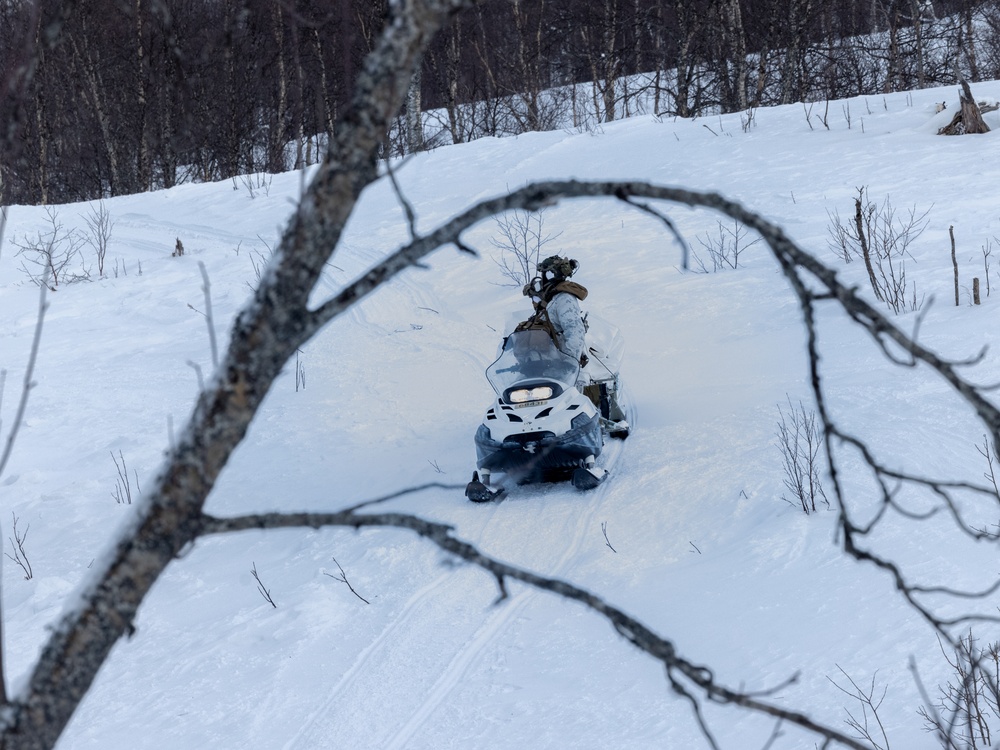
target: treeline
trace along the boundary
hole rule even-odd
[[[84,2],[0,0],[0,203],[54,203],[139,192],[193,180],[215,180],[260,171],[277,172],[314,162],[386,17],[386,0],[88,0]],[[398,153],[438,143],[600,122],[639,112],[684,116],[744,110],[763,105],[886,92],[955,82],[956,70],[971,80],[1000,77],[1000,10],[995,0],[651,0],[492,0],[455,17],[431,48],[387,148]]]

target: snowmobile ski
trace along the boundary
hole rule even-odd
[[[572,482],[575,488],[582,491],[590,490],[596,488],[606,479],[609,474],[605,469],[596,467],[580,467],[575,470],[572,476]]]
[[[465,493],[466,497],[471,501],[477,503],[483,503],[498,500],[505,495],[505,489],[501,488],[493,489],[481,481],[478,472],[473,472],[472,480],[467,485]]]
[[[614,439],[624,440],[629,436],[631,428],[629,424],[626,420],[622,420],[615,422],[609,420],[605,426],[607,430],[608,436]]]

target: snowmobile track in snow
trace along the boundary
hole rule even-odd
[[[525,586],[519,593],[511,595],[508,600],[495,606],[472,638],[461,649],[435,683],[423,704],[385,746],[389,750],[400,750],[446,700],[449,694],[459,685],[484,649],[499,636],[535,598],[543,593],[537,589]],[[593,530],[593,522],[608,489],[605,484],[582,497],[584,505],[577,521],[574,536],[554,565],[543,572],[551,577],[560,577],[579,551],[587,534]],[[608,443],[605,453],[611,455],[606,459],[609,470],[617,463],[622,449],[622,442],[615,440]]]
[[[488,645],[495,642],[541,592],[513,583],[508,600],[491,606],[498,593],[495,585],[476,569],[465,567],[446,570],[412,595],[392,622],[359,654],[319,706],[314,709],[296,736],[283,746],[285,750],[323,746],[404,748],[468,674]],[[478,533],[466,537],[489,555],[513,538],[520,549],[503,548],[504,558],[547,575],[558,576],[567,569],[589,535],[595,533],[595,518],[607,492],[607,484],[584,494],[567,485],[543,487],[539,498],[515,495],[496,505],[479,506],[491,510]],[[566,545],[531,544],[538,517],[545,517],[549,528],[560,528],[560,521],[566,524]],[[622,452],[622,441],[613,440],[607,443],[602,462],[612,471]],[[564,498],[560,515],[549,498]],[[520,506],[526,513],[512,519],[512,509]],[[542,551],[546,559],[521,559]]]

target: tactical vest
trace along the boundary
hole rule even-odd
[[[523,288],[523,294],[531,298],[535,309],[534,313],[526,320],[516,325],[515,332],[540,329],[546,331],[555,343],[559,346],[558,335],[548,315],[547,305],[556,294],[563,293],[571,294],[582,301],[586,299],[589,290],[574,281],[564,280],[543,286],[537,300],[534,299],[535,291],[533,282],[528,284]]]

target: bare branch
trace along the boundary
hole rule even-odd
[[[338,576],[328,573],[324,574],[345,584],[354,595],[366,604],[371,604],[368,600],[363,597],[356,591],[348,580],[342,567],[334,556],[333,561],[337,566],[340,573]]]
[[[262,596],[272,607],[276,609],[276,605],[269,591],[263,584],[256,569],[255,563],[252,562],[251,574],[255,581],[259,592]]]
[[[450,14],[473,0],[414,0],[403,5],[390,5],[391,19],[361,67],[352,98],[329,141],[328,151],[294,212],[250,302],[235,321],[227,352],[220,360],[211,390],[201,390],[187,426],[181,431],[152,487],[137,503],[127,535],[118,539],[79,595],[78,603],[56,624],[19,696],[0,715],[0,743],[6,750],[52,747],[118,639],[129,632],[141,601],[168,564],[196,537],[201,509],[219,475],[285,363],[316,330],[307,314],[309,297],[331,257],[362,190],[376,179],[376,159],[425,47]],[[64,14],[73,3],[62,3]]]
[[[404,211],[410,233],[411,239],[415,239],[417,235],[416,226],[416,215],[412,206],[405,196],[397,179],[395,169],[391,163],[391,159],[386,159],[385,163],[385,169],[396,197]]]
[[[12,532],[13,536],[8,538],[14,554],[4,553],[4,556],[17,564],[21,569],[24,575],[24,580],[31,580],[33,577],[33,572],[24,545],[30,525],[26,527],[23,531],[19,532],[17,526],[19,518],[12,511]]]
[[[617,554],[617,550],[611,544],[607,534],[607,522],[602,522],[601,526],[605,541],[607,547]]]
[[[23,381],[21,395],[15,415],[13,424],[7,437],[3,452],[0,456],[0,475],[1,477],[12,453],[17,434],[24,419],[29,395],[34,386],[33,375],[38,355],[45,314],[48,307],[47,296],[48,286],[44,283],[39,285],[39,304],[36,324],[30,352]]]
[[[390,527],[410,530],[453,555],[486,571],[499,581],[516,580],[538,589],[578,602],[605,618],[623,638],[663,664],[674,689],[691,696],[697,713],[699,703],[690,692],[697,691],[703,698],[718,703],[735,705],[774,717],[857,750],[871,750],[847,735],[818,723],[805,715],[762,700],[753,693],[729,688],[718,683],[709,669],[695,664],[680,656],[672,642],[658,635],[642,623],[593,593],[566,581],[543,576],[486,555],[474,546],[453,536],[453,527],[410,515],[397,513],[361,514],[347,511],[336,513],[266,513],[227,518],[202,516],[200,533],[204,535],[250,530],[305,527],[314,529],[329,526],[345,526],[357,529],[369,527]]]
[[[211,284],[205,264],[199,260],[198,263],[203,280],[203,291],[205,300],[206,312],[204,313],[209,336],[213,368],[218,369],[218,351],[212,307],[211,290]]]

